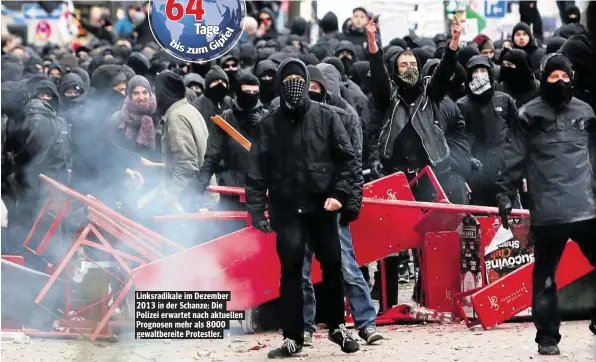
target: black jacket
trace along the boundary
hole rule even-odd
[[[3,184],[10,185],[9,189],[27,197],[39,197],[40,182],[39,177],[41,173],[65,185],[68,181],[68,168],[71,157],[70,142],[68,134],[68,126],[65,120],[57,116],[52,107],[44,100],[34,99],[26,104],[19,118],[8,118],[6,126],[6,139],[2,148],[3,159],[2,172]]]
[[[572,63],[575,71],[574,78],[574,96],[586,102],[596,111],[596,37],[593,35],[579,34],[572,37],[565,42],[559,52],[567,56]]]
[[[295,110],[287,109],[282,93],[281,105],[263,117],[260,126],[259,140],[252,145],[249,171],[246,178],[246,201],[249,212],[256,217],[262,217],[269,204],[271,215],[290,214],[300,214],[322,210],[326,199],[332,197],[345,204],[355,182],[357,172],[362,172],[358,168],[357,160],[346,131],[338,115],[330,106],[311,101],[308,97],[309,76],[305,64],[294,58],[289,58],[280,65],[276,79],[279,89],[282,82],[281,76],[283,68],[290,63],[298,64],[303,70],[307,86],[302,94],[301,103]]]
[[[383,55],[381,50],[371,56],[371,90],[377,106],[377,111],[382,114],[383,125],[370,125],[369,130],[372,139],[377,139],[378,143],[371,155],[371,159],[390,161],[393,157],[394,144],[400,133],[409,121],[420,138],[427,154],[431,165],[436,165],[449,159],[450,152],[445,135],[440,126],[446,124],[447,120],[443,118],[439,106],[446,94],[449,84],[449,80],[454,71],[457,60],[457,52],[446,48],[442,59],[436,70],[429,81],[424,82],[424,88],[421,95],[415,102],[411,117],[409,113],[411,107],[399,96],[397,87],[389,81],[395,77],[395,70],[391,70],[392,75],[391,79],[383,61]]]
[[[219,127],[213,129],[209,134],[208,147],[198,176],[199,192],[204,192],[208,186],[212,176],[215,172],[220,174],[218,182],[219,186],[243,187],[248,166],[249,160],[249,152],[245,149],[236,141]],[[253,144],[258,139],[260,118],[267,112],[259,102],[252,110],[245,110],[238,108],[236,104],[230,109],[223,112],[221,117]],[[223,161],[223,167],[219,166],[221,161]]]
[[[504,93],[496,91],[487,103],[476,102],[467,95],[459,100],[457,104],[465,120],[468,141],[470,145],[472,157],[480,160],[483,166],[480,170],[474,170],[468,179],[472,192],[494,184],[497,179],[499,171],[503,161],[503,152],[506,141],[507,131],[510,126],[517,121],[517,109],[512,98]]]
[[[572,98],[569,104],[561,111],[556,111],[540,97],[533,100],[519,110],[519,120],[510,130],[504,153],[504,166],[497,182],[499,195],[505,195],[514,201],[519,183],[524,176],[527,180],[528,188],[531,199],[531,207],[530,212],[532,225],[541,226],[561,224],[591,219],[596,217],[596,185],[592,167],[590,163],[589,146],[593,137],[588,131],[592,127],[596,117],[590,106],[576,98]]]
[[[534,77],[528,88],[520,92],[514,92],[506,83],[502,82],[496,85],[496,90],[507,94],[512,97],[514,101],[517,108],[520,108],[527,103],[540,95],[540,82]]]
[[[322,63],[316,66],[321,72],[323,79],[319,81],[324,88],[326,104],[332,106],[339,116],[342,123],[349,137],[351,144],[356,156],[359,170],[362,169],[363,131],[362,122],[354,108],[348,104],[349,103],[340,96],[340,84],[341,78],[339,72],[331,65]],[[356,180],[346,202],[345,209],[358,213],[361,207],[362,195],[362,190],[364,183],[364,177],[361,171],[356,173]]]

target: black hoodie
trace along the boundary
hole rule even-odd
[[[216,102],[213,98],[210,92],[210,85],[213,81],[220,80],[224,80],[228,86],[229,90],[229,81],[225,72],[218,66],[214,64],[206,75],[205,80],[205,88],[204,92],[193,104],[201,114],[207,123],[209,132],[211,132],[217,125],[210,120],[213,116],[222,114],[227,109],[231,108],[233,104],[233,99],[225,94],[224,98],[219,102]]]
[[[276,229],[276,219],[314,212],[322,212],[326,198],[334,198],[345,205],[348,195],[352,192],[357,173],[362,172],[358,167],[357,160],[346,131],[338,115],[330,106],[312,101],[308,98],[309,75],[305,65],[297,59],[289,58],[280,65],[276,77],[277,87],[282,90],[282,82],[287,75],[298,74],[305,78],[306,85],[302,94],[298,106],[293,109],[288,108],[284,92],[280,92],[281,105],[262,117],[260,139],[252,145],[250,163],[245,186],[247,207],[255,222],[265,220],[264,212],[268,209],[273,228]],[[303,146],[308,139],[308,147]],[[358,213],[359,209],[350,211]]]
[[[522,49],[528,54],[530,67],[534,73],[540,69],[540,63],[542,59],[546,54],[545,49],[538,47],[537,42],[533,34],[529,25],[521,22],[514,26],[512,33],[512,38],[514,38],[515,33],[520,30],[525,31],[529,36],[529,41],[527,45],[522,48],[516,45],[514,41],[512,41],[513,48]]]
[[[275,80],[275,76],[277,69],[277,64],[271,60],[267,59],[258,63],[255,71],[255,75],[259,78],[260,84],[260,99],[265,109],[270,109],[271,102],[278,96]],[[261,78],[265,75],[272,76],[273,79],[266,81]]]
[[[84,104],[87,96],[88,89],[79,75],[75,73],[68,73],[63,78],[60,84],[59,90],[62,100],[63,106],[60,115],[65,118],[68,123],[71,124],[78,121],[78,118],[82,116]],[[74,97],[69,97],[65,96],[65,92],[70,89],[75,89],[81,93],[81,95]]]
[[[539,95],[540,82],[535,77],[529,64],[528,55],[523,50],[517,49],[505,51],[503,56],[503,60],[514,64],[515,68],[508,67],[504,65],[501,66],[500,78],[501,82],[496,89],[510,95],[515,101],[517,108],[521,107]]]

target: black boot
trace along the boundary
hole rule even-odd
[[[545,344],[543,345],[539,345],[538,348],[538,353],[541,355],[560,355],[560,351],[557,345],[555,344]]]

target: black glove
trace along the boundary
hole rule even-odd
[[[260,231],[264,233],[271,233],[274,231],[273,230],[269,222],[265,217],[265,216],[261,214],[262,215],[252,215],[252,226]]]
[[[501,218],[502,224],[505,229],[509,229],[508,216],[512,211],[512,202],[509,196],[505,195],[500,195],[497,197],[497,201],[499,210],[499,214]]]
[[[472,170],[480,170],[483,166],[483,165],[480,160],[476,159],[477,158],[472,158],[471,160],[471,164]]]
[[[343,210],[340,215],[339,222],[340,226],[346,226],[351,222],[355,221],[358,218],[359,214],[358,212],[355,212],[351,210]]]
[[[371,168],[371,174],[372,174],[374,178],[380,178],[384,176],[383,171],[383,167],[381,162],[377,160],[373,161],[371,164],[370,170]]]

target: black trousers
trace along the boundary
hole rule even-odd
[[[557,268],[568,239],[571,239],[578,243],[583,253],[593,266],[596,266],[596,219],[585,221],[559,225],[530,227],[535,241],[534,254],[535,260],[532,279],[533,292],[532,315],[537,331],[535,342],[539,344],[559,344],[561,337],[559,332],[561,320],[558,308],[557,289],[555,278]],[[596,309],[593,313],[593,318],[596,317]]]
[[[281,298],[281,319],[284,338],[289,338],[301,344],[303,344],[304,330],[302,278],[302,271],[306,242],[313,248],[316,259],[320,262],[323,276],[322,282],[324,301],[323,315],[325,323],[330,330],[336,329],[339,325],[344,323],[343,277],[341,271],[341,250],[336,217],[337,213],[322,210],[305,214],[274,216],[271,220],[272,226],[277,234],[276,246],[281,266],[280,294]]]

